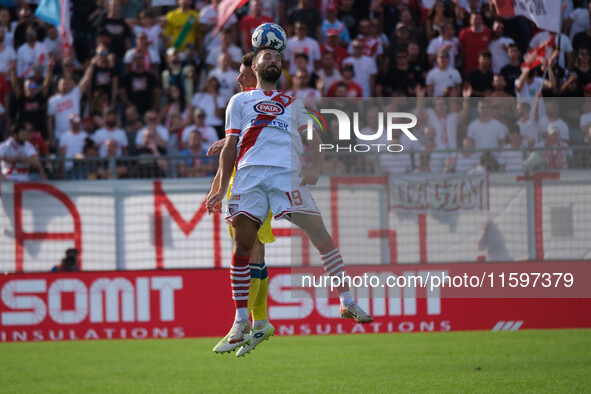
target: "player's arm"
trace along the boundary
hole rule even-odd
[[[311,151],[311,162],[307,167],[303,169],[302,174],[302,179],[300,186],[310,185],[314,185],[318,182],[321,166],[324,160],[325,153],[320,150],[321,140],[315,129],[312,135],[312,139],[308,140],[308,145]],[[306,132],[307,134],[307,129],[300,127],[300,131],[303,137]]]
[[[214,193],[208,198],[206,206],[209,213],[216,212],[221,212],[221,203],[226,196],[229,183],[233,170],[236,161],[237,153],[238,136],[230,135],[225,138],[225,143],[220,156],[220,163],[218,171],[219,175],[219,186],[217,192]]]

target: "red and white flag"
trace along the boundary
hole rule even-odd
[[[522,69],[526,67],[532,69],[543,64],[551,55],[552,51],[547,51],[548,48],[556,48],[556,36],[551,36],[550,38],[529,51],[524,56],[524,61],[521,67]]]
[[[217,25],[212,34],[214,37],[221,30],[226,22],[235,11],[240,7],[246,4],[249,0],[222,0],[217,7],[218,14],[217,19]]]
[[[60,0],[60,23],[58,29],[60,34],[62,49],[62,60],[73,55],[73,41],[71,32],[70,27],[70,12],[69,0]]]
[[[506,18],[516,16],[523,16],[534,22],[539,28],[557,33],[561,31],[562,11],[562,0],[492,0],[500,16]]]

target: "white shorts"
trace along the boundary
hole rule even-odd
[[[270,208],[275,219],[288,218],[286,215],[293,212],[320,215],[320,212],[308,188],[299,186],[301,178],[291,170],[279,167],[263,166],[249,166],[238,170],[235,176],[227,206],[225,219],[230,225],[234,217],[243,214],[260,224],[264,223]]]

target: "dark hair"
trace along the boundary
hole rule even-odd
[[[113,115],[117,116],[117,112],[114,108],[110,108],[105,111],[105,118],[109,115]]]
[[[519,50],[519,47],[514,43],[512,43],[507,46],[507,50],[515,48]]]
[[[246,67],[251,67],[252,65],[255,53],[256,52],[249,52],[244,55],[241,60],[243,65]]]
[[[490,51],[486,50],[483,50],[479,52],[479,57],[484,57],[490,60],[491,58],[492,60],[492,55]]]
[[[17,123],[16,123],[11,126],[11,135],[17,135],[20,130],[24,130],[25,129],[25,125],[28,124],[30,125],[32,123],[28,122],[21,121]]]
[[[78,269],[76,262],[76,258],[71,256],[67,256],[69,257],[64,257],[61,261],[60,267],[62,271],[77,271]]]
[[[296,54],[294,58],[295,59],[300,58],[304,58],[307,62],[309,61],[309,57],[306,53],[302,52],[297,54]]]
[[[253,52],[253,58],[252,60],[254,61],[262,51],[267,50],[273,50],[278,52],[275,48],[267,47],[261,47],[259,48]]]

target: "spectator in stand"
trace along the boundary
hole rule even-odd
[[[414,174],[421,174],[430,173],[436,171],[431,171],[431,160],[432,152],[423,150],[420,150],[418,160],[415,161],[415,166],[412,172]]]
[[[168,150],[168,146],[170,138],[170,134],[169,129],[163,126],[159,123],[158,115],[155,111],[151,110],[146,112],[145,120],[146,124],[145,128],[152,130],[156,133],[155,136],[155,140],[158,146],[162,147],[163,149]],[[135,145],[137,150],[143,147],[144,143],[143,133],[139,132],[136,136]]]
[[[263,14],[263,8],[261,0],[252,0],[250,3],[249,13],[243,17],[240,23],[240,36],[242,47],[243,49],[248,51],[252,48],[251,39],[254,30],[260,25],[264,23],[272,23],[275,21],[271,16]],[[240,65],[240,55],[236,63],[239,65],[233,64],[232,67],[236,68]]]
[[[131,47],[131,30],[123,18],[120,17],[121,4],[120,0],[109,0],[107,17],[100,22],[100,28],[106,31],[110,38],[110,51],[114,53],[117,61],[116,64],[116,69],[119,75],[122,76],[124,70],[123,63],[123,59],[127,50]]]
[[[74,63],[73,57],[67,57],[62,60],[60,67],[54,66],[54,72],[52,72],[51,89],[50,91],[53,92],[57,91],[58,86],[60,78],[70,78],[77,84],[80,80],[82,75],[77,73]]]
[[[16,71],[16,64],[12,63],[10,71],[10,80],[15,103],[16,115],[16,120],[22,122],[29,122],[33,125],[33,129],[40,132],[46,140],[49,136],[47,132],[45,118],[45,107],[51,79],[49,72],[42,86],[38,87],[36,83],[31,79],[25,79],[23,83],[23,88],[21,89]]]
[[[437,53],[442,49],[447,51],[450,56],[450,65],[455,68],[456,64],[456,57],[459,51],[459,39],[455,35],[455,30],[452,24],[446,22],[441,27],[441,34],[431,40],[427,49],[428,60],[431,68],[435,63]]]
[[[333,83],[342,79],[341,74],[335,64],[335,59],[334,52],[326,51],[322,53],[321,67],[317,73],[318,77],[316,85],[317,89],[321,92],[322,96],[326,96],[329,88]]]
[[[359,19],[362,17],[359,12],[355,9],[354,4],[354,0],[341,0],[339,3],[339,8],[337,14],[337,19],[343,22],[347,28],[349,33],[350,37],[356,37],[358,33],[358,27]]]
[[[155,129],[150,127],[146,127],[141,132],[140,136],[142,140],[142,143],[136,153],[137,160],[135,164],[135,169],[134,177],[139,178],[147,178],[151,179],[164,177],[168,166],[168,160],[160,158],[167,155],[167,150],[158,143],[159,137]]]
[[[501,68],[500,72],[504,77],[507,84],[506,91],[509,94],[515,96],[515,81],[520,77],[522,72],[521,67],[521,54],[517,45],[515,44],[509,44],[507,47],[507,52],[509,59],[509,63]]]
[[[104,156],[100,156],[105,159],[97,165],[96,172],[99,179],[114,179],[112,159],[121,157],[121,149],[117,140],[111,139],[107,139],[102,146],[104,147]],[[120,179],[126,176],[129,171],[129,167],[126,162],[125,165],[116,160],[115,164],[116,178]]]
[[[211,0],[210,4],[203,7],[199,13],[199,27],[203,41],[203,46],[206,52],[210,51],[221,46],[220,36],[212,34],[218,22],[218,6],[221,0]],[[237,28],[238,24],[238,20],[235,14],[231,14],[228,19],[224,24],[222,28],[231,31],[232,42],[238,42],[239,37]]]
[[[467,135],[474,140],[476,149],[491,149],[502,148],[504,145],[505,137],[508,131],[507,126],[493,118],[491,105],[489,101],[485,99],[481,99],[478,103],[477,109],[478,111],[478,118],[470,123],[467,131]]]
[[[480,161],[480,157],[478,153],[467,151],[463,151],[453,155],[449,157],[444,168],[443,172],[448,173],[452,172],[464,174],[469,172],[472,169],[478,165]],[[475,149],[475,144],[473,139],[469,137],[465,137],[462,142],[462,150],[471,150]]]
[[[137,109],[134,105],[132,105],[125,108],[125,126],[124,130],[126,134],[128,143],[128,151],[130,156],[134,156],[137,149],[136,148],[135,142],[137,134],[145,125],[140,119],[138,114]]]
[[[328,90],[326,97],[363,97],[363,92],[361,86],[354,81],[355,71],[355,67],[351,64],[344,64],[341,69],[342,80],[333,83]],[[346,95],[337,95],[336,91],[339,86],[344,86],[345,88]]]
[[[71,26],[70,26],[73,38],[73,49],[78,63],[82,64],[92,57],[93,50],[95,49],[95,43],[97,39],[96,35],[99,18],[105,11],[101,3],[94,0],[79,0],[71,3],[72,12],[70,20]]]
[[[448,52],[444,50],[439,50],[436,61],[436,66],[428,73],[426,78],[427,92],[427,96],[436,97],[442,97],[447,87],[458,87],[463,82],[459,72],[454,68],[450,67],[450,56]]]
[[[190,114],[191,110],[190,105],[187,104],[181,91],[175,84],[170,88],[166,106],[163,107],[159,115],[160,122],[164,124],[164,128],[168,129],[171,134],[183,129],[190,121]]]
[[[52,25],[48,25],[47,30],[47,35],[43,41],[43,45],[44,45],[50,58],[52,57],[56,59],[56,61],[61,63],[62,57],[62,44],[56,27]]]
[[[79,271],[79,267],[77,263],[77,258],[75,257],[70,256],[66,255],[61,261],[60,264],[53,267],[50,272],[77,272]]]
[[[5,74],[0,73],[0,104],[4,109],[4,113],[0,117],[0,141],[4,140],[5,132],[9,130],[11,122],[10,110],[10,106],[11,92],[10,83],[4,75]]]
[[[15,50],[6,42],[6,34],[3,28],[0,26],[0,74],[8,75],[10,68],[11,63],[16,63],[16,59],[17,59]]]
[[[234,44],[231,38],[232,36],[230,30],[223,30],[220,32],[221,38],[221,46],[214,48],[208,52],[206,59],[206,63],[209,71],[217,66],[218,62],[219,55],[222,53],[228,53],[231,59],[230,68],[236,69],[240,67],[243,51],[238,47]],[[248,46],[243,48],[252,48],[252,47],[249,35],[248,42]],[[259,26],[257,25],[255,28]]]
[[[57,93],[49,98],[47,108],[47,126],[50,147],[55,148],[59,147],[59,140],[70,128],[70,115],[80,115],[80,102],[83,94],[89,85],[94,65],[92,62],[91,65],[86,71],[83,77],[77,86],[71,78],[65,77],[58,82],[58,89]],[[53,62],[53,58],[47,74],[50,75]]]
[[[567,156],[569,151],[564,149],[568,145],[561,139],[561,131],[557,125],[553,124],[549,125],[547,130],[544,134],[548,135],[548,138],[539,145],[547,149],[540,152],[546,168],[551,169],[567,169]]]
[[[563,69],[572,68],[574,61],[574,55],[572,43],[566,35],[562,34],[558,37],[555,32],[541,31],[532,38],[529,45],[530,49],[533,49],[546,42],[552,37],[554,37],[555,46],[546,46],[545,58],[549,58],[553,53],[560,43],[559,49],[558,66]]]
[[[482,15],[477,13],[472,13],[470,16],[470,26],[461,30],[459,37],[460,44],[462,45],[464,58],[464,73],[466,74],[470,71],[478,67],[478,57],[480,52],[488,49],[491,38],[490,30],[484,25]]]
[[[315,107],[319,100],[322,96],[319,90],[309,87],[309,76],[305,70],[298,70],[293,78],[293,90],[289,90],[285,93],[289,96],[295,97],[303,101],[305,107]]]
[[[591,51],[591,27],[587,27],[586,29],[573,36],[572,43],[573,50],[577,51],[577,50],[581,48],[585,48]],[[589,15],[587,20],[591,19],[591,15]],[[591,3],[590,6],[591,8]]]
[[[128,154],[127,145],[128,147],[127,138],[124,130],[118,127],[118,122],[117,113],[114,109],[110,109],[106,112],[105,119],[105,127],[97,130],[95,132],[91,137],[98,146],[99,148],[99,156],[103,158],[110,156],[115,157],[127,156]],[[109,150],[107,147],[107,141],[113,141],[109,147]]]
[[[0,144],[0,153],[1,167],[0,180],[19,181],[29,181],[29,176],[31,167],[39,170],[41,179],[43,180],[47,179],[43,168],[39,160],[38,154],[32,144],[27,141],[29,134],[34,131],[32,124],[25,122],[20,122],[12,126],[11,133],[11,137]]]
[[[162,32],[162,27],[160,23],[153,18],[151,12],[147,10],[143,10],[138,13],[138,19],[126,19],[126,22],[131,29],[133,34],[137,37],[138,34],[143,33],[146,35],[148,48],[150,52],[159,55],[159,43]]]
[[[492,53],[492,71],[496,74],[500,73],[502,68],[510,63],[510,57],[508,53],[508,49],[511,44],[515,44],[513,39],[503,36],[504,32],[504,24],[502,20],[498,19],[493,24],[491,35],[491,39],[488,50]]]
[[[582,97],[584,94],[584,89],[591,81],[591,73],[590,50],[586,48],[578,48],[574,69],[570,71],[570,74],[567,81],[561,86],[559,92],[561,96]]]
[[[410,51],[410,31],[407,25],[401,22],[396,24],[396,28],[395,33],[390,42],[388,49],[387,54],[382,65],[382,69],[385,73],[389,69],[391,64],[396,57],[397,50],[400,48],[406,48]]]
[[[298,71],[305,71],[309,76],[309,82],[310,80],[309,87],[315,87],[317,83],[318,79],[318,75],[314,72],[310,73],[308,72],[309,68],[309,56],[305,53],[298,53],[295,57],[296,72],[290,75],[290,79],[293,85],[293,78]]]
[[[167,68],[163,70],[161,79],[163,94],[165,95],[169,95],[171,86],[176,85],[183,92],[186,102],[190,102],[193,96],[193,86],[195,71],[191,65],[183,66],[181,58],[181,52],[174,48],[169,48],[167,51]]]
[[[340,45],[338,41],[338,31],[334,29],[328,29],[326,32],[327,38],[326,43],[321,46],[321,53],[332,52],[334,55],[335,67],[340,70],[343,60],[348,57],[347,50]]]
[[[191,101],[191,105],[195,108],[199,107],[199,108],[203,109],[206,115],[206,124],[215,128],[219,138],[225,138],[224,134],[225,132],[223,126],[224,123],[223,118],[225,107],[224,99],[219,94],[220,83],[215,77],[209,77],[205,85],[203,91],[195,93]]]
[[[316,62],[320,61],[321,57],[319,43],[314,39],[307,36],[307,25],[303,22],[297,21],[295,24],[295,31],[296,35],[289,38],[283,55],[284,63],[283,67],[289,71],[289,74],[294,75],[297,70],[297,67],[295,63],[295,56],[299,53],[305,53],[309,59],[308,71],[310,74],[314,72]]]
[[[354,70],[357,70],[353,78],[354,81],[361,86],[363,93],[363,97],[375,97],[375,80],[377,72],[377,68],[375,60],[367,56],[363,55],[364,46],[363,41],[359,39],[355,39],[353,42],[353,55],[347,58],[343,62],[343,64],[350,64],[354,66]]]
[[[216,131],[213,127],[206,125],[206,115],[204,111],[200,108],[196,108],[193,112],[193,121],[194,123],[184,128],[182,133],[181,142],[181,150],[188,149],[189,143],[189,136],[193,130],[197,130],[201,135],[203,148],[206,150],[216,141],[219,139]]]
[[[534,140],[529,137],[522,136],[519,132],[518,126],[510,127],[508,134],[507,133],[508,142],[505,146],[505,150],[500,153],[499,160],[499,168],[501,172],[522,172],[522,164],[526,157],[522,151],[518,151],[515,149],[524,149],[534,144]]]
[[[201,177],[214,175],[217,168],[217,165],[215,159],[206,157],[207,155],[207,150],[203,144],[203,138],[201,134],[197,129],[193,129],[189,134],[188,139],[188,147],[180,153],[182,156],[186,156],[187,158],[179,161],[178,166],[178,172],[181,177]]]
[[[313,40],[320,40],[322,37],[322,27],[323,19],[319,10],[312,5],[312,0],[298,0],[298,4],[296,8],[287,14],[288,19],[287,32],[288,36],[292,35],[294,31],[294,26],[296,22],[301,22],[307,26],[307,33]]]
[[[136,36],[136,43],[135,47],[127,50],[124,57],[124,61],[126,68],[126,72],[135,71],[136,69],[134,59],[137,57],[142,57],[144,61],[144,69],[152,72],[157,79],[159,74],[160,57],[158,53],[152,50],[148,44],[148,37],[146,33],[140,30]]]
[[[554,89],[556,86],[556,82],[552,66],[548,68],[548,80],[536,76],[536,69],[531,70],[526,66],[522,68],[520,77],[515,82],[515,94],[519,101],[525,101],[529,102],[533,114],[535,97],[544,89]],[[543,99],[540,99],[540,109],[539,107],[541,117],[545,116],[545,107],[543,103]],[[558,56],[558,52],[556,51],[549,60],[549,64],[552,64]]]
[[[14,43],[14,35],[15,29],[18,23],[11,20],[10,11],[5,8],[0,8],[0,29],[5,33],[3,43],[7,46],[15,50]]]
[[[407,48],[409,55],[409,62],[410,68],[418,72],[425,78],[428,71],[429,70],[427,58],[421,50],[421,48],[418,42],[410,40],[407,46]]]
[[[377,97],[389,97],[395,92],[404,92],[405,95],[410,96],[414,90],[416,86],[424,83],[422,74],[416,70],[411,68],[409,62],[409,55],[407,49],[403,48],[399,48],[396,54],[396,62],[390,70],[378,77],[378,80],[376,86],[376,93]]]
[[[73,113],[70,117],[70,129],[62,137],[59,142],[60,158],[65,159],[74,159],[83,153],[83,148],[88,134],[80,128],[80,117]],[[74,170],[74,162],[70,160],[62,161],[60,163],[60,172],[63,178],[70,180],[71,179],[82,179],[81,174]]]
[[[519,128],[520,135],[524,136],[529,141],[530,139],[534,141],[534,144],[537,144],[540,140],[540,133],[539,126],[538,122],[533,119],[530,103],[526,102],[518,102],[516,109],[517,121],[516,123]],[[538,105],[537,103],[534,105]]]
[[[34,71],[34,66],[37,65],[42,66],[45,70],[49,61],[49,57],[45,46],[37,40],[37,32],[34,27],[31,26],[26,29],[26,42],[17,48],[17,74],[20,79],[33,77]]]
[[[82,153],[75,156],[76,161],[74,159],[72,172],[77,179],[82,179],[95,180],[99,178],[97,173],[100,162],[95,160],[99,157],[98,152],[98,146],[91,137],[87,137],[84,142]]]
[[[136,105],[141,118],[150,109],[158,110],[160,107],[160,90],[158,82],[153,73],[144,69],[145,59],[141,54],[135,54],[133,60],[133,65],[132,70],[123,77],[119,92],[119,96],[122,102],[127,106],[132,104]]]
[[[445,2],[442,0],[435,1],[430,10],[425,24],[427,40],[431,40],[442,35],[443,28],[448,22],[448,18],[451,17],[449,9],[447,10]]]
[[[423,130],[423,137],[424,135],[423,145],[420,154],[423,152],[430,152],[430,159],[429,164],[430,172],[439,174],[443,172],[445,164],[448,159],[448,154],[443,152],[438,152],[438,150],[447,149],[443,146],[440,146],[437,142],[437,136],[434,128],[429,126],[425,126]]]
[[[405,5],[401,5],[399,13],[399,23],[404,26],[408,29],[409,35],[408,39],[423,43],[427,43],[427,38],[424,29],[417,27],[417,24],[414,18],[413,13],[409,7]],[[394,25],[390,24],[389,20],[385,20],[384,29],[389,32],[388,36],[391,40],[396,35],[396,31],[392,32],[399,24]]]
[[[279,10],[281,1],[273,0],[261,0],[262,6],[262,14],[270,16],[273,20],[273,22],[278,23],[280,22],[280,14]]]
[[[582,1],[579,1],[579,6],[575,9],[569,14],[567,19],[563,23],[563,32],[568,34],[569,39],[573,42],[573,48],[574,46],[573,38],[579,33],[583,32],[591,27],[589,22],[591,17],[591,3],[586,7],[582,7]],[[579,48],[575,48],[576,51]],[[577,1],[573,1],[576,3]]]
[[[332,47],[336,44],[342,46],[346,46],[350,43],[351,39],[347,28],[343,22],[337,19],[338,5],[334,2],[329,2],[326,7],[326,14],[325,18],[322,23],[322,43],[326,44],[329,36],[329,32],[337,37],[336,43],[331,44]]]
[[[555,126],[559,132],[559,136],[563,143],[568,144],[570,137],[569,127],[565,121],[560,116],[560,104],[557,98],[547,97],[544,102],[545,108],[545,116],[539,116],[540,139],[544,141],[548,138],[547,132],[550,128],[550,126]],[[534,111],[534,119],[536,118],[536,114]]]
[[[472,97],[482,97],[487,96],[492,92],[493,72],[490,70],[492,57],[491,53],[487,50],[481,51],[478,57],[478,68],[471,70],[466,77],[466,82],[472,87]]]
[[[119,79],[116,71],[114,67],[114,59],[110,58],[109,52],[107,46],[101,45],[96,48],[96,56],[91,59],[91,63],[93,68],[91,78],[90,93],[90,97],[94,97],[97,92],[103,92],[107,97],[110,107],[114,107],[116,102],[119,85]],[[98,108],[91,106],[91,112],[95,112]]]
[[[188,43],[194,44],[198,50],[201,50],[201,45],[199,29],[199,13],[191,9],[192,4],[192,0],[178,0],[178,8],[167,13],[164,31],[165,47],[173,47],[182,51]]]
[[[220,53],[218,60],[218,67],[209,72],[208,77],[215,77],[218,81],[220,85],[219,94],[224,103],[224,107],[226,106],[232,96],[239,91],[239,86],[237,82],[238,72],[234,69],[231,68],[231,56],[227,53]]]
[[[34,18],[32,10],[28,5],[23,5],[18,12],[19,19],[14,31],[13,41],[15,50],[17,50],[29,40],[27,31],[29,27],[33,29],[36,34],[34,39],[42,41],[45,39],[45,30],[41,24]]]
[[[483,152],[480,156],[479,164],[475,167],[468,171],[468,174],[488,174],[486,173],[494,172],[498,170],[498,163],[493,153],[489,152]]]

